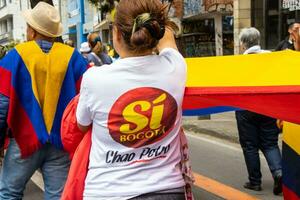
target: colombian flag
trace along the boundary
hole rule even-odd
[[[62,145],[60,135],[60,128],[62,115],[64,110],[69,102],[77,94],[79,87],[82,74],[87,70],[87,64],[78,51],[68,46],[58,43],[54,43],[49,53],[44,53],[40,48],[36,42],[28,42],[16,46],[16,48],[10,51],[0,62],[0,93],[5,96],[9,97],[8,125],[21,150],[22,157],[29,156],[34,152],[43,144],[49,142],[58,148],[62,149]]]
[[[293,51],[284,51],[280,52],[233,56],[229,56],[205,58],[192,58],[186,59],[188,66],[188,73],[187,86],[183,104],[184,115],[197,115],[244,109],[270,116],[286,121],[300,124],[300,53]],[[285,199],[292,200],[300,200],[300,127],[295,128],[292,124],[285,125],[283,151],[283,171],[284,193]]]
[[[284,198],[288,200],[299,200],[300,198],[300,138],[299,140],[300,132],[300,125],[285,122],[283,126],[283,146],[282,150],[283,158],[283,175],[284,173],[283,181],[284,187],[283,185]]]

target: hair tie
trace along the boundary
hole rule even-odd
[[[145,13],[138,15],[134,20],[134,22],[132,32],[132,36],[135,33],[138,28],[139,28],[148,21],[150,21],[152,19],[150,13]]]
[[[153,37],[159,40],[164,36],[165,31],[165,27],[164,25],[160,25],[160,31],[158,36],[154,31],[151,26],[151,20],[153,20],[153,19],[150,14],[151,13],[145,13],[138,15],[134,20],[134,22],[132,32],[132,36],[140,27],[144,27],[147,28],[147,29],[151,35]]]

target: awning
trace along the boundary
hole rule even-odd
[[[106,20],[103,20],[99,23],[96,25],[94,25],[94,31],[105,30],[109,30],[109,21],[105,19]]]

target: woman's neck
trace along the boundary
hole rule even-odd
[[[126,50],[122,51],[122,49],[120,53],[119,51],[119,54],[121,58],[136,57],[151,55],[153,55],[153,50],[148,50],[144,52],[134,52]]]

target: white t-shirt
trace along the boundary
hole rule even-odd
[[[114,199],[128,199],[142,194],[177,188],[184,186],[184,181],[179,167],[180,157],[180,146],[179,133],[182,117],[182,103],[186,80],[186,63],[179,52],[170,48],[166,48],[158,55],[153,55],[138,57],[133,57],[121,59],[110,65],[105,65],[100,68],[90,68],[83,76],[79,102],[76,115],[79,123],[86,126],[92,124],[92,144],[90,156],[89,170],[85,181],[84,200],[90,200],[95,199],[99,200]]]

